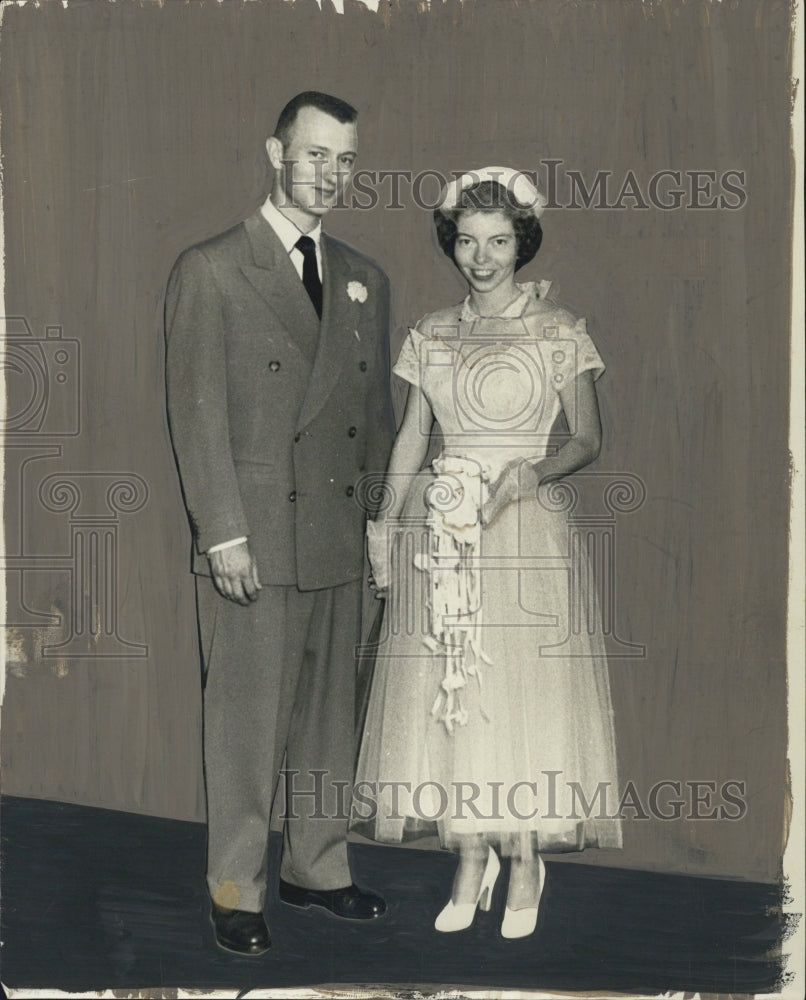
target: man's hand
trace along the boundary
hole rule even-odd
[[[247,606],[258,598],[261,587],[256,564],[246,541],[235,545],[209,553],[208,557],[214,581],[217,589],[226,598],[242,605]]]

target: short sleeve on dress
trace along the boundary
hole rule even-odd
[[[552,363],[552,386],[559,392],[583,371],[591,371],[595,381],[605,372],[605,365],[587,331],[585,318],[579,318],[574,325],[560,327],[558,341],[551,355]]]
[[[419,386],[421,382],[421,346],[423,335],[415,327],[410,329],[404,341],[396,362],[392,369],[393,373],[415,386]]]

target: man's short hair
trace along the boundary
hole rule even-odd
[[[358,112],[354,107],[340,99],[318,91],[307,91],[296,95],[285,105],[280,114],[273,135],[285,146],[288,141],[292,128],[301,109],[308,107],[313,107],[334,118],[343,124],[356,122]]]

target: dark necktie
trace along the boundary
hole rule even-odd
[[[316,247],[314,240],[306,235],[301,235],[294,246],[302,253],[304,258],[302,276],[303,284],[320,319],[322,315],[323,292],[317,264]]]

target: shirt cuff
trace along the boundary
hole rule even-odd
[[[242,543],[247,541],[247,536],[243,536],[238,538],[233,539],[226,542],[217,544],[207,549],[207,554],[209,555],[213,553]]]

